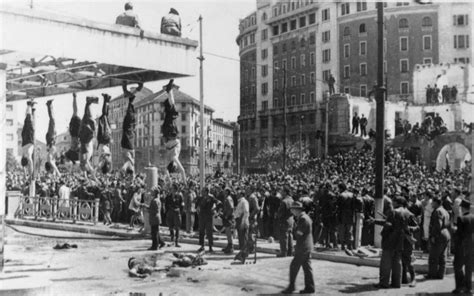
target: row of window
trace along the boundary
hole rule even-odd
[[[400,94],[403,95],[408,95],[409,93],[409,82],[407,81],[404,81],[400,82]],[[359,93],[358,95],[362,97],[366,97],[368,93],[368,89],[366,84],[363,84],[359,86]],[[344,87],[344,93],[354,95],[351,91],[349,87]]]
[[[409,27],[408,19],[404,18],[403,18],[399,20],[399,29],[407,30]],[[422,18],[422,27],[432,27],[432,19],[427,16]],[[367,32],[366,24],[362,22],[359,26],[359,34],[366,34]],[[351,31],[350,27],[346,26],[343,31],[343,36],[347,36],[346,37],[351,35]]]
[[[313,3],[315,1],[313,0],[299,0],[297,1],[293,1],[285,3],[281,3],[273,7],[273,17],[276,17],[299,8]],[[265,17],[266,19],[266,14]],[[263,15],[262,18],[263,20]]]
[[[400,59],[399,63],[399,67],[400,73],[408,73],[410,69],[409,64],[409,60],[407,59]],[[367,74],[367,63],[360,63],[358,69],[359,67],[358,75],[361,76],[366,76]],[[349,79],[350,77],[351,69],[350,65],[344,65],[343,76],[344,79]],[[426,64],[430,64],[432,63],[432,59],[430,58],[426,58],[422,61]],[[385,60],[383,67],[384,65],[384,73],[388,72],[387,71],[386,69],[387,65]]]
[[[293,70],[297,69],[297,64],[295,55],[290,58],[290,64],[291,70]],[[306,66],[306,54],[301,54],[299,60],[299,64],[301,68]],[[316,53],[312,52],[309,55],[309,65],[313,66],[314,64],[315,66],[315,54]],[[287,69],[287,61],[286,59],[282,59],[282,69]],[[277,70],[279,69],[279,65],[278,61],[274,61],[274,69]]]
[[[275,36],[286,33],[290,31],[296,30],[298,28],[302,28],[307,26],[307,24],[310,25],[315,24],[316,20],[316,18],[315,13],[311,13],[311,14],[299,17],[298,19],[294,19],[289,21],[289,22],[290,23],[286,22],[276,25],[275,24],[272,28],[273,32],[273,36]]]
[[[309,43],[310,45],[314,45],[315,43],[315,34],[313,33],[311,33],[309,37]],[[273,45],[273,55],[278,55],[280,46],[278,44],[274,44],[276,45]],[[287,51],[287,43],[285,42],[284,41],[281,45],[281,51],[282,53],[286,53]],[[295,51],[297,47],[296,45],[296,41],[294,40],[293,39],[290,43],[291,49],[293,51]],[[300,47],[303,48],[306,46],[306,40],[304,37],[300,39]]]

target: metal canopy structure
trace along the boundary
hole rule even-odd
[[[45,97],[68,93],[107,88],[121,85],[123,80],[130,82],[147,82],[195,75],[197,68],[195,52],[198,45],[198,41],[150,32],[140,33],[139,29],[112,24],[105,24],[74,17],[68,17],[36,10],[21,10],[0,6],[0,63],[6,64],[6,101],[24,100],[28,98]]]

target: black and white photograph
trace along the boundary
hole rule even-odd
[[[341,0],[0,0],[0,296],[99,295],[149,296],[242,295],[388,295],[473,295],[474,239],[474,11],[474,0],[413,0],[409,1]]]

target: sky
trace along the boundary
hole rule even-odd
[[[205,104],[215,109],[214,117],[226,120],[236,121],[239,113],[240,90],[239,65],[239,48],[235,41],[238,34],[239,19],[243,18],[256,9],[256,0],[220,1],[202,1],[197,0],[177,1],[132,1],[135,13],[139,16],[142,28],[146,31],[160,32],[161,17],[167,14],[170,7],[175,8],[180,14],[182,20],[183,36],[195,40],[199,40],[199,29],[198,18],[201,14],[203,18],[203,51],[232,58],[233,60],[220,58],[204,54],[204,96]],[[33,9],[48,11],[68,16],[83,17],[94,21],[106,23],[114,23],[116,16],[123,12],[124,1],[113,0],[97,0],[93,1],[75,0],[33,0]],[[65,132],[72,113],[72,98],[71,94],[53,97],[56,116],[57,133]],[[47,130],[48,118],[45,103],[47,99],[37,99],[37,130],[36,134],[39,140],[43,140]],[[199,74],[193,77],[175,79],[175,84],[180,85],[180,90],[199,100]],[[29,9],[30,0],[1,0],[5,5]],[[79,106],[83,106],[86,95],[94,95],[99,96],[104,91],[96,90],[78,94]],[[26,103],[20,100],[17,104],[17,114],[19,122],[23,123]],[[148,83],[144,86],[156,92],[168,81],[161,81],[154,83]],[[122,94],[121,87],[106,89],[112,97]],[[97,117],[100,113],[100,105],[95,105],[92,111]],[[80,107],[80,117],[83,112]],[[196,57],[200,54],[197,49]]]

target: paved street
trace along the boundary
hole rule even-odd
[[[131,292],[140,292],[149,295],[186,295],[209,295],[210,291],[215,295],[248,295],[276,293],[284,288],[288,280],[288,268],[291,258],[277,258],[268,254],[258,254],[259,259],[256,265],[231,265],[232,257],[219,252],[206,256],[209,264],[200,268],[177,268],[169,273],[156,271],[150,278],[140,279],[128,277],[127,258],[155,254],[146,250],[149,246],[148,240],[112,240],[90,235],[38,229],[25,227],[16,227],[20,230],[45,235],[64,237],[60,239],[25,235],[8,230],[8,240],[6,248],[6,267],[2,278],[45,278],[52,281],[51,291],[56,295],[127,295]],[[415,289],[405,288],[379,291],[372,288],[372,284],[378,281],[378,272],[377,268],[365,267],[314,260],[313,267],[318,295],[350,294],[357,295],[401,295],[421,293],[445,293],[452,290],[454,283],[452,275],[448,276],[442,281],[421,282],[421,277],[418,285]],[[196,251],[196,245],[184,245],[180,248],[168,247],[156,253],[158,258],[158,265],[163,266],[170,265],[173,251]],[[79,245],[77,249],[61,250],[54,250],[53,245],[66,242]],[[302,272],[298,279],[298,290],[303,288],[303,277]],[[100,239],[78,239],[87,237]],[[169,277],[178,273],[179,277]]]

